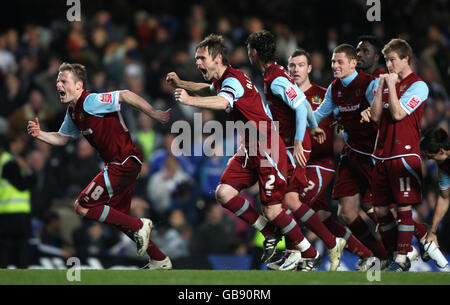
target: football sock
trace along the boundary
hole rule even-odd
[[[86,215],[84,217],[87,219],[94,220],[96,221],[123,227],[125,229],[134,232],[138,231],[143,225],[142,221],[138,218],[132,217],[113,208],[107,205],[97,206],[92,208],[88,208]]]
[[[258,214],[258,213],[249,201],[243,197],[238,195],[230,199],[226,204],[221,205],[232,212],[238,217],[251,225],[256,229],[262,233],[265,237],[269,235],[275,228],[275,226],[269,222],[262,216]]]
[[[150,239],[149,242],[149,246],[147,250],[147,253],[150,258],[150,259],[160,261],[165,259],[166,257],[166,255],[158,248],[154,242]]]
[[[148,254],[149,258],[155,260],[160,261],[166,258],[166,256],[156,245],[150,238],[149,240],[149,246],[147,249],[146,253]],[[133,238],[133,234],[131,231],[119,226],[116,227],[131,239],[134,240]]]
[[[372,251],[375,256],[381,259],[387,259],[387,253],[383,243],[375,239],[375,237],[371,234],[370,229],[365,221],[358,215],[353,222],[348,226],[352,232],[356,237],[358,239],[368,248]]]
[[[413,235],[414,235],[414,223],[412,217],[412,210],[406,211],[397,211],[398,218],[398,222],[397,247],[397,252],[401,255],[405,255],[409,252]]]
[[[337,221],[331,216],[326,219],[323,222],[327,227],[335,236],[339,237],[344,238],[347,242],[346,250],[362,258],[366,258],[372,256],[372,252],[365,246],[344,226]]]
[[[302,258],[314,258],[317,256],[317,252],[315,248],[311,245],[309,248],[304,251],[301,251],[301,254]],[[298,250],[295,244],[288,238],[286,238],[285,241],[287,250]],[[286,253],[286,257],[288,254],[289,253]]]
[[[416,222],[413,218],[414,228],[414,234],[419,241],[423,238],[424,238],[427,232],[427,229],[426,225]]]
[[[379,231],[382,238],[382,240],[386,250],[391,253],[395,252],[397,241],[397,223],[394,217],[390,211],[389,211],[387,215],[378,218],[379,220]]]
[[[309,229],[317,235],[324,243],[327,248],[330,249],[334,248],[336,245],[336,238],[327,228],[321,221],[315,212],[305,204],[301,204],[301,206],[295,211],[293,213],[297,221],[301,222]]]
[[[298,249],[297,245],[306,240],[307,241],[300,229],[299,225],[297,223],[294,218],[287,214],[282,211],[282,212],[277,215],[272,221],[275,225],[275,226],[279,228],[281,232],[286,238],[290,238]],[[303,247],[305,248],[299,249],[301,251],[307,250],[308,247]]]
[[[248,200],[239,195],[237,195],[231,199],[225,204],[223,205],[224,207],[232,212],[238,217],[243,220],[252,225],[255,223],[258,218],[259,215],[253,207]]]

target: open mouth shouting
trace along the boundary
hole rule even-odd
[[[203,77],[206,79],[207,79],[207,72],[208,72],[206,68],[201,68],[199,67],[200,72],[201,72]]]
[[[63,100],[65,97],[66,96],[66,92],[63,90],[62,89],[58,89],[58,92],[60,100]]]

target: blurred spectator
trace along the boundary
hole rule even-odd
[[[162,142],[162,138],[160,134],[156,133],[153,129],[153,120],[143,113],[140,112],[138,115],[137,122],[136,142],[140,147],[145,160],[150,160],[156,147],[160,146]]]
[[[230,253],[231,248],[235,241],[235,218],[226,213],[220,204],[214,204],[209,206],[204,220],[197,229],[194,234],[191,246],[191,252],[195,255],[202,255],[226,253]]]
[[[21,156],[25,147],[20,137],[6,139],[3,135],[0,139],[0,244],[0,268],[5,268],[10,265],[14,265],[20,268],[26,268],[30,261],[30,248],[27,240],[31,237],[31,211],[30,192],[29,190],[35,182],[33,173]]]
[[[46,69],[35,76],[34,81],[37,86],[43,90],[45,98],[45,103],[49,109],[50,108],[53,113],[62,119],[65,113],[65,108],[60,101],[59,96],[56,89],[55,82],[59,72],[58,69],[62,62],[59,56],[53,53],[48,60]],[[52,130],[57,128],[52,128],[52,126],[47,126]]]
[[[39,244],[38,249],[47,254],[59,256],[67,258],[73,254],[64,249],[64,244],[61,238],[61,223],[58,214],[54,212],[48,211],[42,218],[43,224],[38,233],[40,240]]]
[[[76,198],[87,185],[98,173],[100,169],[101,162],[95,150],[85,138],[80,138],[77,144],[75,157],[71,158],[71,162],[66,165],[65,176],[67,194],[69,198]]]
[[[101,223],[87,220],[84,220],[83,225],[79,228],[74,231],[73,236],[74,244],[75,242],[76,256],[79,257],[83,262],[89,257],[100,257],[109,255],[109,251],[112,246],[117,243],[119,239],[116,232],[111,230],[111,227]]]
[[[310,74],[311,81],[319,85],[324,87],[328,87],[334,79],[333,74],[331,71],[331,66],[325,66],[328,61],[325,57],[323,53],[319,51],[311,51],[311,63],[313,68]]]
[[[422,64],[430,68],[433,74],[433,79],[442,84],[450,84],[450,77],[448,72],[448,68],[450,65],[450,55],[448,49],[448,44],[444,35],[436,25],[429,25],[427,29],[427,46],[420,55],[420,60]]]
[[[206,159],[200,167],[199,172],[200,188],[202,197],[205,201],[207,205],[216,203],[215,194],[215,190],[219,183],[221,177],[226,167],[229,157],[225,156],[223,147],[220,143],[216,143],[216,147],[214,147],[214,153],[211,157]]]
[[[5,73],[11,72],[15,73],[17,69],[17,65],[16,60],[13,54],[10,50],[7,49],[7,38],[6,33],[1,33],[0,31],[0,72]]]
[[[189,256],[190,252],[189,248],[190,244],[190,240],[192,233],[190,225],[186,221],[185,217],[182,211],[178,209],[171,212],[168,218],[168,224],[157,228],[155,233],[152,235],[152,239],[159,248],[168,256],[173,260],[175,260]]]
[[[147,101],[151,103],[151,99],[150,98],[145,91],[145,81],[144,77],[145,73],[141,64],[136,62],[134,62],[125,66],[124,79],[124,83],[126,88],[135,93]],[[128,128],[132,134],[136,134],[138,127],[138,117],[141,112],[126,104],[122,102],[121,107],[121,111],[125,119]]]
[[[289,26],[283,23],[277,23],[274,25],[273,32],[276,37],[276,54],[277,62],[282,65],[286,66],[288,57],[292,54],[293,51],[298,48],[296,39],[294,35]]]
[[[0,89],[2,93],[0,96],[1,107],[0,110],[0,115],[8,117],[12,113],[18,108],[27,102],[28,86],[25,86],[21,81],[14,73],[9,73],[5,75],[0,75],[4,81],[0,83]]]
[[[155,173],[161,170],[165,165],[166,159],[170,156],[176,155],[175,159],[176,158],[182,169],[185,173],[192,177],[193,177],[196,170],[193,164],[191,163],[190,158],[182,154],[181,148],[174,146],[175,151],[172,151],[172,144],[174,143],[175,135],[170,133],[165,135],[163,142],[163,147],[155,150],[149,163],[150,168],[149,173],[150,177]]]
[[[49,180],[48,173],[45,169],[48,160],[48,156],[45,156],[39,149],[33,149],[27,156],[27,162],[36,175],[36,183],[31,189],[31,195],[32,215],[35,216],[40,217],[50,208],[51,204],[51,199],[52,187],[54,187]]]
[[[147,188],[147,195],[151,202],[152,210],[156,212],[159,216],[163,216],[170,209],[173,196],[180,184],[189,180],[189,175],[184,172],[177,159],[173,156],[169,155],[165,160],[164,166],[150,177]]]
[[[28,121],[34,121],[37,116],[41,125],[47,127],[52,120],[54,116],[54,112],[45,101],[45,96],[43,91],[39,88],[33,88],[29,93],[27,101],[23,106],[13,112],[9,117],[9,129],[8,133],[11,135],[16,134],[20,132],[25,130]]]

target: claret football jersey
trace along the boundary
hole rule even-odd
[[[120,112],[119,91],[104,93],[91,93],[85,90],[74,107],[69,105],[63,122],[58,132],[65,135],[73,137],[82,134],[88,141],[99,153],[105,163],[114,162],[121,163],[129,157],[133,157],[142,163],[142,156],[140,152],[133,143],[131,137]]]

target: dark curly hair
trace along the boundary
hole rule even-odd
[[[250,34],[246,41],[246,45],[253,49],[257,51],[259,59],[261,59],[265,63],[272,61],[275,61],[276,44],[275,40],[275,36],[270,32],[266,30],[262,30],[264,31],[256,32]]]
[[[420,142],[420,147],[423,152],[427,152],[433,154],[438,153],[441,148],[448,150],[450,149],[450,140],[447,133],[444,129],[440,128],[430,128],[425,131],[423,137]]]

